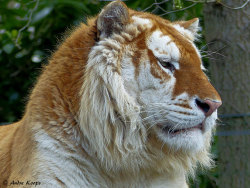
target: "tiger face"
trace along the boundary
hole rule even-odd
[[[105,20],[109,28],[105,32],[105,25],[99,20],[100,39],[107,42],[114,40],[120,51],[118,59],[119,63],[115,65],[117,70],[121,76],[125,90],[131,98],[140,108],[140,114],[143,124],[146,128],[148,134],[154,134],[160,142],[175,150],[183,150],[186,152],[198,152],[204,149],[205,145],[210,141],[211,133],[214,127],[217,116],[217,109],[221,104],[221,99],[218,93],[210,83],[204,72],[200,53],[194,43],[197,34],[198,26],[198,19],[194,19],[184,22],[170,22],[159,17],[146,13],[141,13],[129,10],[122,3],[115,9],[115,3],[108,5],[106,9],[113,7],[111,12],[103,10],[101,14]],[[107,19],[119,13],[119,18],[115,18],[116,24],[112,25],[112,20]],[[112,27],[115,33],[111,34]]]
[[[133,79],[129,77],[126,68],[123,70],[123,76],[127,90],[136,100],[142,108],[143,116],[147,125],[153,129],[155,133],[160,139],[171,147],[178,149],[182,149],[196,151],[201,150],[204,146],[204,135],[210,133],[215,124],[217,116],[216,109],[221,105],[221,101],[220,97],[209,81],[204,73],[200,54],[190,38],[184,35],[190,31],[177,24],[170,23],[166,24],[159,22],[156,26],[145,34],[145,39],[136,45],[134,53],[137,55],[131,57],[132,62],[128,68],[134,73]],[[151,23],[154,22],[149,18],[143,18],[143,21]],[[132,60],[139,57],[137,66]],[[193,20],[193,24],[197,24],[198,20]],[[128,60],[123,63],[127,66]],[[146,43],[142,48],[142,42]]]

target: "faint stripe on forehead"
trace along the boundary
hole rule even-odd
[[[141,18],[137,16],[132,16],[133,23],[136,25],[141,25],[145,27],[150,28],[152,27],[152,23],[149,19],[143,18]]]
[[[172,40],[169,36],[163,34],[160,30],[157,30],[152,33],[152,34],[148,39],[147,44],[149,49],[153,51],[154,55],[158,58],[163,58],[167,60],[179,61],[180,57],[180,52],[177,46]]]

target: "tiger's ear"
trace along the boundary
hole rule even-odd
[[[188,30],[195,36],[196,36],[198,31],[199,31],[199,19],[197,18],[195,18],[187,21],[183,21],[175,22],[175,24],[177,24],[184,28]]]
[[[129,16],[128,9],[126,5],[120,1],[117,1],[110,3],[102,9],[102,10],[97,19],[97,25],[98,33],[100,38],[110,37],[113,33],[117,33],[121,32],[124,27],[129,21]]]

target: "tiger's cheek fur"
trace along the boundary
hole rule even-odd
[[[127,92],[136,99],[139,104],[141,105],[143,110],[149,106],[154,103],[158,103],[162,101],[166,101],[170,100],[172,95],[175,82],[175,78],[170,75],[166,75],[163,70],[159,69],[159,65],[158,65],[156,60],[149,51],[152,51],[148,49],[149,50],[140,50],[140,55],[138,61],[140,61],[140,65],[134,66],[134,59],[136,58],[133,52],[131,57],[124,57],[122,64],[122,76],[124,80],[124,84]]]

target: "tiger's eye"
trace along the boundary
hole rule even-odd
[[[169,69],[172,73],[175,69],[175,66],[170,62],[163,61],[159,61],[162,66],[166,69]]]

